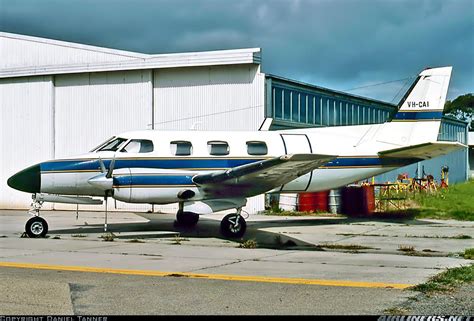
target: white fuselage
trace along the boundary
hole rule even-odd
[[[41,192],[53,194],[103,196],[105,192],[90,184],[88,180],[100,174],[99,157],[108,166],[111,159],[115,158],[113,176],[115,181],[113,197],[124,202],[165,204],[179,201],[177,194],[184,190],[192,190],[196,195],[188,201],[196,201],[206,199],[205,193],[192,180],[193,176],[218,170],[224,170],[244,164],[288,154],[315,154],[338,155],[337,159],[272,191],[289,193],[327,190],[339,187],[389,171],[402,165],[399,164],[382,164],[377,152],[395,146],[382,143],[374,143],[372,137],[383,125],[352,126],[344,128],[321,128],[298,130],[247,132],[175,131],[141,131],[125,133],[117,136],[126,140],[121,146],[125,146],[129,140],[148,140],[153,142],[153,152],[126,152],[120,149],[113,151],[96,151],[70,158],[41,163]],[[210,155],[209,142],[222,142],[228,144],[228,153],[224,155]],[[176,149],[172,148],[173,142],[185,142],[191,145],[190,155],[176,155]],[[264,143],[267,148],[265,155],[255,155],[248,146],[248,142]],[[248,197],[255,195],[244,195]]]

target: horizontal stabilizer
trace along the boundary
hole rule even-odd
[[[430,159],[435,157],[444,155],[466,147],[466,146],[460,143],[456,142],[431,142],[429,143],[425,143],[398,148],[379,152],[379,156],[383,158],[405,158],[426,159]]]

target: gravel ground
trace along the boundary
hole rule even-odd
[[[442,294],[433,294],[429,296],[422,293],[414,297],[410,298],[404,303],[392,309],[386,310],[386,313],[398,315],[398,314],[421,315],[453,315],[474,316],[474,283],[466,284],[450,293]]]

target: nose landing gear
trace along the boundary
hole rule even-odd
[[[41,217],[37,216],[34,216],[27,221],[25,225],[25,231],[27,235],[31,238],[34,238],[45,237],[48,231],[48,225],[46,221],[46,220]]]
[[[31,204],[31,208],[28,213],[34,216],[28,220],[25,225],[25,232],[30,238],[34,238],[45,237],[48,231],[48,225],[45,219],[39,216],[41,207],[44,202],[36,199],[36,194],[33,194],[32,198],[33,200]]]

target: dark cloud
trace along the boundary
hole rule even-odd
[[[254,47],[261,47],[263,51],[263,71],[340,90],[412,76],[427,66],[453,65],[454,69],[449,99],[474,90],[474,0],[447,1],[441,0],[418,1],[402,0],[397,1],[349,0],[341,1],[317,0],[269,0],[265,1],[179,0],[154,1],[94,0],[0,0],[0,30],[146,53],[161,53]],[[391,101],[403,85],[404,81],[352,91],[353,93]]]

